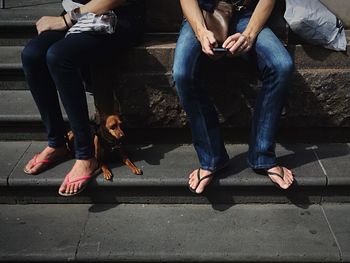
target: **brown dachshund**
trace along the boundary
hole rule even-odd
[[[104,179],[108,180],[112,180],[112,174],[109,168],[105,163],[106,158],[111,156],[112,154],[117,153],[119,154],[121,158],[123,163],[129,167],[134,174],[140,175],[143,173],[141,169],[137,168],[133,162],[129,158],[126,154],[121,144],[121,140],[124,136],[124,132],[122,131],[121,126],[122,122],[118,114],[114,114],[102,119],[99,127],[94,137],[95,151],[95,157],[99,162],[101,166],[103,173]]]
[[[123,163],[129,167],[134,174],[139,175],[143,174],[142,170],[136,167],[135,165],[129,158],[123,149],[121,144],[121,140],[124,136],[124,133],[121,128],[121,124],[122,122],[118,114],[115,114],[103,117],[98,128],[94,135],[95,156],[102,170],[104,179],[107,180],[111,180],[113,176],[111,171],[105,162],[117,153],[121,158]],[[74,148],[73,143],[74,135],[71,130],[68,134],[69,148],[72,149]]]

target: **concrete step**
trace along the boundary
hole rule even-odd
[[[37,108],[31,95],[30,91],[26,90],[15,90],[17,91],[9,90],[0,90],[0,96],[1,100],[0,109],[0,123],[10,123],[12,122],[17,124],[24,123],[41,123],[41,118]],[[94,120],[95,116],[95,110],[94,105],[93,96],[87,94],[87,98],[89,111],[90,120]],[[61,103],[64,119],[67,120],[67,116]]]
[[[118,55],[119,64],[111,65],[115,67],[115,71],[127,73],[164,73],[171,72],[173,64],[175,47],[176,41],[175,36],[148,35],[144,42],[139,46],[130,50],[127,53]],[[315,69],[350,69],[350,62],[349,57],[350,53],[349,48],[348,53],[340,52],[336,52],[313,46],[307,45],[298,45],[289,47],[290,52],[294,58],[295,64],[297,70]],[[21,52],[24,46],[0,46],[0,80],[9,80],[15,75],[19,78],[23,78],[21,62]],[[231,71],[246,72],[251,66],[239,59],[224,59],[216,62],[216,67],[227,68],[227,71]],[[2,83],[1,86],[9,86],[5,83]]]
[[[327,129],[345,129],[350,127],[350,110],[348,106],[350,101],[350,88],[348,84],[350,80],[350,69],[309,69],[305,70],[296,70],[295,79],[291,88],[289,98],[282,119],[281,126],[286,130],[293,128],[299,135],[304,133],[302,129],[315,129],[317,134],[327,136]],[[130,73],[121,73],[118,77],[116,82],[105,81],[104,83],[117,90],[117,97],[121,104],[123,120],[126,128],[140,129],[159,128],[186,128],[186,118],[175,91],[170,73]],[[249,129],[252,111],[255,104],[257,94],[261,87],[260,82],[248,74],[225,72],[210,77],[210,92],[216,105],[224,128],[235,129]],[[23,115],[28,116],[27,121],[39,122],[39,118],[33,102],[27,90],[1,90],[4,96],[0,97],[1,121],[10,121],[14,125],[20,125],[19,121]],[[20,110],[18,106],[20,101],[17,97],[26,96],[26,104]],[[348,129],[341,137],[347,136],[346,142],[350,140]],[[7,80],[2,88],[8,87],[12,83]],[[20,88],[21,82],[14,81],[16,86]],[[38,137],[29,137],[25,139],[33,139]],[[334,142],[338,136],[330,140]],[[24,133],[28,126],[21,131]],[[312,136],[309,141],[314,141]],[[27,110],[30,114],[25,113]]]
[[[84,205],[66,204],[64,205],[1,205],[0,230],[4,238],[0,239],[0,261],[13,262],[23,261],[76,262],[88,261],[101,262],[109,261],[118,262],[271,262],[350,262],[350,204],[340,204],[312,205],[304,208],[291,205],[254,204],[236,205],[185,205],[105,204]]]
[[[345,172],[349,170],[350,160],[350,149],[348,144],[320,144],[316,145],[302,144],[288,144],[278,145],[277,150],[278,162],[291,168],[295,174],[296,183],[291,189],[284,191],[279,189],[265,176],[254,173],[246,164],[247,145],[237,144],[227,144],[227,149],[231,158],[229,167],[216,177],[204,195],[198,196],[191,193],[187,187],[188,174],[199,165],[194,149],[191,145],[164,144],[146,144],[134,145],[127,141],[127,152],[136,165],[143,170],[143,175],[134,175],[126,166],[121,164],[117,153],[109,163],[111,169],[114,176],[112,181],[105,181],[101,175],[94,179],[84,193],[78,196],[70,198],[65,198],[58,195],[57,191],[64,177],[73,165],[74,160],[65,161],[38,175],[32,176],[24,174],[23,167],[34,154],[41,151],[45,146],[45,142],[33,142],[27,141],[7,142],[1,142],[0,163],[3,168],[0,175],[0,203],[136,203],[140,204],[149,203],[155,204],[164,203],[199,204],[276,203],[315,204],[330,202],[349,202],[350,174]]]

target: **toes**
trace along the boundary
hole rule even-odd
[[[199,170],[195,170],[189,175],[189,179],[193,178],[193,177],[197,172]]]
[[[80,187],[80,184],[74,184],[73,189],[74,193],[77,193]]]
[[[294,180],[292,172],[289,169],[285,168],[281,168],[284,169],[284,181],[290,185],[292,184]]]
[[[279,187],[281,187],[283,189],[287,189],[290,185],[281,178],[279,176],[275,175],[269,175],[269,176],[272,181],[273,182],[279,185]]]
[[[204,179],[199,185],[196,191],[197,194],[199,194],[203,192],[205,188],[209,183],[209,180],[211,179]]]
[[[69,194],[73,193],[73,185],[71,184],[69,184],[66,189],[66,193]]]
[[[66,183],[64,182],[63,182],[59,189],[59,192],[62,193],[66,193],[67,187]]]

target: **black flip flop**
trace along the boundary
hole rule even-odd
[[[266,170],[266,174],[269,175],[274,175],[279,176],[284,182],[284,171],[283,167],[279,166],[278,167],[281,171],[281,173],[271,172],[270,172]],[[293,183],[286,189],[280,187],[279,184],[276,183],[271,180],[277,187],[283,190],[287,190]]]
[[[196,194],[200,194],[202,193],[197,193],[196,191],[201,182],[205,179],[210,178],[214,176],[214,173],[212,173],[208,175],[204,176],[201,179],[200,176],[200,172],[201,168],[198,168],[197,172],[197,176],[198,182],[195,188],[191,188],[189,184],[188,186],[189,190],[194,193]]]

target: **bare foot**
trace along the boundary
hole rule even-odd
[[[93,176],[96,171],[99,167],[99,165],[96,159],[94,158],[90,158],[92,159],[84,160],[76,160],[76,161],[73,167],[64,180],[59,189],[59,193],[63,195],[73,195],[79,192],[90,180]]]
[[[69,154],[69,152],[65,145],[58,148],[54,148],[47,146],[43,151],[35,155],[27,164],[24,169],[24,172],[28,174],[33,174],[31,175],[37,174],[45,170],[48,166],[57,161],[61,159],[62,159]]]
[[[292,184],[294,180],[293,174],[291,170],[290,170],[285,167],[275,166],[277,167],[273,167],[267,170],[267,173],[271,180],[281,188],[284,189],[288,189]]]
[[[193,190],[195,193],[200,194],[204,191],[206,186],[211,182],[213,173],[211,171],[200,169],[195,169],[189,176],[189,180],[188,184],[191,190]],[[198,173],[199,171],[199,175],[198,177]]]

